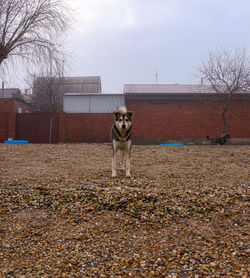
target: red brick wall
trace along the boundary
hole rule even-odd
[[[65,125],[65,142],[98,142],[96,143],[109,142],[110,140],[110,132],[113,121],[113,114],[109,113],[102,113],[98,114],[66,114]]]
[[[150,103],[149,101],[130,101],[129,106],[130,110],[134,111],[134,120],[133,137],[138,138],[204,138],[208,135],[215,136],[220,136],[223,129],[222,124],[220,110],[215,108],[212,104],[195,101],[171,101],[161,104]],[[250,138],[250,102],[233,102],[231,105],[227,115],[229,132],[231,137],[242,138]]]
[[[128,109],[134,111],[133,126],[133,138],[137,139],[174,138],[206,138],[207,135],[214,136],[220,136],[223,129],[222,124],[220,110],[216,107],[214,103],[210,103],[192,100],[192,101],[182,100],[170,101],[159,103],[139,100],[139,101],[129,101]],[[113,121],[113,114],[70,114],[62,113],[59,117],[59,123],[60,127],[59,134],[59,142],[110,142],[110,131]],[[250,120],[250,102],[234,101],[231,105],[227,115],[229,132],[232,138],[250,138],[250,130],[249,126]]]
[[[229,130],[231,137],[240,138],[250,138],[250,101],[248,102],[234,102],[231,106],[228,114]]]
[[[1,142],[7,139],[8,137],[8,113],[0,113],[0,142]]]
[[[220,111],[211,104],[192,100],[169,100],[165,101],[160,99],[156,102],[145,100],[129,100],[128,109],[134,111],[133,124],[133,138],[138,140],[143,139],[148,139],[195,138],[204,138],[208,135],[215,136],[220,136],[222,129],[222,124]],[[59,113],[58,118],[58,142],[110,142],[110,131],[113,121],[113,113],[89,114],[73,114]],[[229,132],[232,138],[250,138],[250,101],[233,101],[230,107],[227,115]],[[20,139],[15,137],[16,133],[16,113],[0,113],[0,142],[9,138]]]
[[[23,111],[23,113],[28,112],[34,112],[34,109],[29,105],[20,101],[13,99],[0,99],[0,142],[1,142],[8,139],[9,138],[15,139],[16,133],[16,112],[18,111],[18,107],[22,107]]]
[[[0,113],[0,142],[1,142],[8,139],[9,138],[15,139],[16,121],[16,113],[10,112],[8,113]]]
[[[0,113],[4,113],[13,112],[13,100],[11,99],[0,99]]]
[[[66,142],[66,116],[67,114],[63,112],[62,112],[58,114],[58,123],[59,127],[58,132],[58,141],[61,142]]]
[[[8,138],[10,138],[15,139],[16,133],[16,113],[12,112],[8,113]]]
[[[31,143],[58,143],[58,133],[59,129],[58,122],[58,114],[54,115],[50,113],[17,113],[15,119],[16,117],[16,139],[23,140],[27,140]]]

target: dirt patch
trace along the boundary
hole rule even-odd
[[[247,221],[249,216],[249,178],[250,150],[249,146],[134,146],[132,153],[132,179],[126,179],[122,171],[118,172],[118,179],[111,179],[111,147],[106,145],[69,144],[49,145],[2,145],[0,147],[0,277],[197,277],[248,277],[249,235],[249,226]]]

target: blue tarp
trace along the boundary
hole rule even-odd
[[[4,141],[4,143],[8,143],[19,144],[26,144],[30,143],[26,140],[8,140]]]
[[[182,143],[171,143],[167,144],[161,144],[159,145],[166,146],[174,146],[179,145],[177,146],[181,145],[185,145]]]

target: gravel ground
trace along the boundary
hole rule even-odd
[[[64,144],[54,145],[38,145],[34,144],[22,145],[0,144],[0,277],[157,277],[249,277],[249,227],[248,223],[249,209],[248,196],[250,160],[250,146],[133,146],[132,157],[132,179],[126,179],[122,171],[118,172],[118,179],[111,179],[111,145]]]

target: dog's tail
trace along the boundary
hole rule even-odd
[[[123,114],[127,112],[127,108],[125,106],[121,106],[118,110],[119,113]]]

